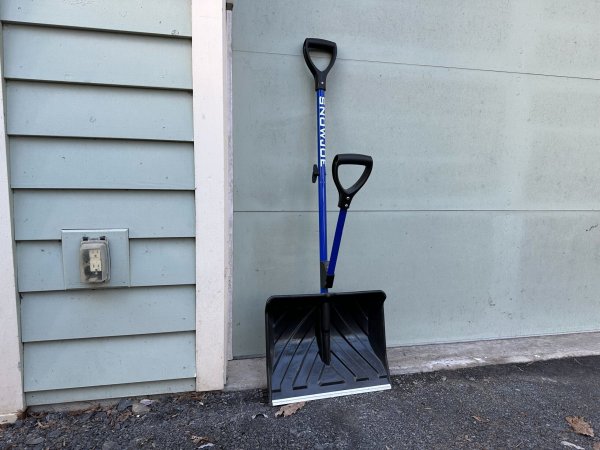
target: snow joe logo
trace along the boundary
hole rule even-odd
[[[318,143],[319,149],[319,162],[320,166],[326,166],[326,155],[325,132],[325,98],[321,96],[319,98],[319,115],[318,119],[319,129]]]

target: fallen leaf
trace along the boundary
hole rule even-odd
[[[44,430],[49,428],[55,423],[52,421],[46,423],[43,423],[39,421],[37,421],[36,427]]]
[[[196,391],[192,392],[184,393],[175,398],[179,401],[184,400],[203,400],[205,396],[205,392],[197,392]]]
[[[566,416],[566,420],[569,424],[574,432],[578,434],[587,436],[594,437],[594,431],[590,424],[581,417],[575,416]]]
[[[116,420],[119,422],[123,422],[133,415],[133,414],[131,411],[127,410],[126,411],[122,413],[118,416]]]
[[[282,406],[275,414],[275,417],[279,417],[281,416],[286,417],[290,416],[294,414],[304,406],[306,402],[297,402],[299,403],[295,403]]]
[[[561,445],[568,447],[577,449],[578,450],[586,450],[582,447],[567,441],[561,441]]]
[[[192,435],[191,438],[192,442],[196,445],[208,443],[209,439],[207,437],[203,436],[198,436]]]
[[[600,450],[600,442],[596,442],[595,444],[594,442],[593,449],[594,450]]]

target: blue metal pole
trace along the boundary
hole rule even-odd
[[[317,101],[317,165],[319,169],[318,188],[319,210],[319,232],[320,262],[322,265],[327,263],[327,220],[326,216],[327,212],[326,205],[326,149],[325,126],[325,90],[318,88],[316,97]],[[327,288],[321,287],[321,293],[327,293]]]
[[[334,276],[340,246],[342,237],[343,230],[347,213],[347,209],[341,208],[339,212],[332,249],[331,256],[327,272],[327,276]]]

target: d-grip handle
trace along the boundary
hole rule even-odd
[[[336,43],[322,39],[310,38],[306,38],[303,45],[303,52],[304,58],[309,69],[313,75],[315,80],[315,90],[321,89],[326,90],[326,78],[328,73],[334,65],[337,54],[337,47]],[[323,70],[319,70],[313,62],[310,56],[310,50],[316,50],[328,53],[330,54],[331,58],[329,65]]]
[[[348,209],[354,196],[364,185],[372,172],[373,161],[370,156],[359,154],[337,154],[333,160],[332,173],[333,179],[339,194],[339,198],[338,207],[342,209]],[[340,165],[358,165],[366,167],[358,180],[350,187],[346,189],[341,184],[338,174],[338,170]]]

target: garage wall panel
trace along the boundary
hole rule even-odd
[[[528,2],[489,0],[484,3],[471,0],[453,0],[445,1],[427,0],[418,2],[369,0],[359,1],[334,0],[329,2],[284,0],[275,2],[260,0],[236,4],[234,19],[234,50],[255,53],[272,53],[301,55],[301,44],[306,37],[321,37],[338,42],[338,58],[375,62],[467,68],[496,71],[530,73],[599,79],[600,57],[597,50],[600,43],[600,33],[596,25],[600,16],[600,5],[593,1],[570,2],[563,0],[533,0]]]
[[[382,289],[388,294],[386,309],[388,345],[421,344],[599,330],[595,301],[600,267],[600,236],[596,233],[599,205],[600,33],[595,25],[600,14],[599,3],[557,0],[524,2],[452,0],[447,2],[309,0],[304,2],[259,0],[237,4],[233,30],[234,88],[234,355],[241,356],[264,354],[264,303],[270,295],[318,292],[317,191],[309,181],[315,154],[314,83],[300,52],[305,37],[318,37],[338,42],[338,59],[327,80],[327,137],[329,168],[335,153],[367,153],[374,157],[373,174],[350,208],[336,273],[335,291]],[[328,194],[330,246],[336,218],[336,192],[330,177]]]
[[[590,80],[555,78],[339,60],[330,74],[327,95],[327,133],[329,153],[363,153],[375,155],[374,176],[353,203],[353,209],[368,210],[474,209],[479,210],[600,209],[600,159],[593,156],[600,139],[600,83]],[[305,185],[315,155],[312,80],[302,58],[283,55],[236,53],[234,58],[236,103],[235,133],[245,138],[236,140],[236,163],[235,210],[254,211],[317,210],[314,190]],[[337,196],[333,183],[328,183],[328,197]],[[269,96],[269,101],[258,101],[259,92]],[[584,178],[587,189],[574,189]],[[329,202],[329,209],[334,210],[337,203]]]
[[[386,332],[389,346],[465,341],[482,339],[591,331],[597,329],[600,318],[596,305],[600,282],[596,276],[600,247],[600,237],[597,232],[600,212],[427,211],[369,212],[349,211],[336,272],[335,292],[381,289],[389,296],[385,304]],[[256,355],[264,352],[264,304],[270,295],[303,294],[318,292],[318,230],[317,213],[276,212],[272,213],[236,212],[234,230],[236,237],[234,248],[237,290],[233,321],[234,355]],[[332,242],[336,213],[329,213],[329,242]]]

